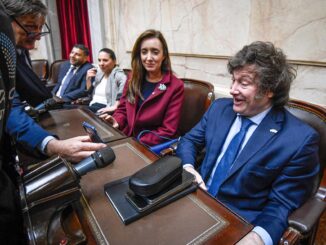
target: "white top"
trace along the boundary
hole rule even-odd
[[[106,82],[104,76],[103,76],[100,82],[95,88],[95,89],[91,103],[91,105],[95,103],[105,104],[105,105],[107,104],[106,91]]]

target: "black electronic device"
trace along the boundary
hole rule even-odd
[[[84,121],[82,124],[83,127],[89,136],[92,141],[92,142],[97,143],[104,143],[104,142],[98,134],[96,128],[92,125]]]
[[[167,188],[160,192],[154,195],[146,197],[137,195],[131,190],[129,189],[126,193],[126,198],[138,211],[139,212],[143,212],[162,202],[172,196],[185,189],[195,182],[195,176],[190,173],[186,171],[183,171],[182,175],[176,180]]]

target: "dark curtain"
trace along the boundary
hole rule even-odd
[[[61,36],[62,56],[63,59],[69,59],[69,55],[72,48],[75,44],[83,44],[90,49],[90,63],[92,61],[91,39],[90,34],[89,23],[87,7],[87,0],[56,0],[58,17],[60,32]]]

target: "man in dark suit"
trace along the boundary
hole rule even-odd
[[[47,14],[47,9],[36,3],[33,6],[37,6],[38,16],[34,14],[29,14],[21,17],[22,13],[18,13],[11,17],[13,24],[13,28],[15,37],[17,54],[16,85],[16,90],[19,94],[22,101],[26,101],[30,105],[34,106],[38,105],[47,99],[52,97],[51,91],[46,87],[32,69],[31,60],[30,61],[29,51],[35,47],[35,40],[40,40],[41,36],[48,34],[50,32],[46,25],[40,23],[45,23],[45,17]],[[35,35],[38,31],[42,34]]]
[[[76,44],[72,49],[70,56],[70,62],[68,61],[62,64],[59,71],[58,82],[54,88],[52,93],[62,98],[67,102],[73,101],[79,98],[87,96],[89,92],[86,88],[86,76],[87,70],[93,67],[88,61],[89,52],[88,48],[81,44]]]
[[[270,43],[255,42],[245,47],[229,60],[228,67],[229,71],[232,76],[232,83],[230,93],[234,99],[219,99],[215,101],[197,125],[182,138],[177,150],[177,154],[182,160],[185,169],[194,174],[201,187],[256,227],[238,243],[240,244],[277,244],[287,225],[287,219],[290,213],[301,205],[312,194],[313,182],[319,171],[318,146],[319,136],[313,129],[289,113],[284,107],[288,100],[291,83],[295,77],[295,71],[287,62],[284,54]],[[206,155],[197,172],[194,168],[196,153],[206,146]]]
[[[89,136],[81,136],[72,138],[65,140],[59,140],[55,138],[48,132],[43,129],[30,117],[25,112],[21,100],[19,92],[14,94],[14,90],[12,90],[10,96],[13,100],[11,109],[7,119],[6,130],[16,141],[30,151],[36,151],[48,156],[56,155],[57,154],[73,162],[78,162],[91,154],[95,151],[104,147],[106,144],[91,143]],[[15,35],[16,46],[28,50],[34,49],[36,40],[40,40],[42,36],[49,33],[45,20],[47,9],[41,0],[1,0],[5,10],[11,21],[11,26]],[[39,101],[35,102],[35,106],[43,101],[43,98]],[[20,83],[20,78],[17,74],[17,83]],[[49,97],[52,97],[51,92]]]

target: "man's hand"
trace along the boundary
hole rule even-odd
[[[201,188],[206,191],[207,191],[207,188],[201,176],[193,167],[189,166],[187,167],[184,168],[184,169],[194,175],[199,186]]]
[[[244,237],[237,243],[235,244],[238,245],[264,245],[264,243],[260,236],[256,233],[252,231],[249,233]]]
[[[51,156],[57,154],[61,157],[66,159],[69,161],[74,162],[78,162],[89,156],[97,150],[98,150],[107,146],[106,145],[102,143],[94,143],[90,142],[90,140],[89,136],[80,136],[76,137],[64,140],[60,140],[54,139],[49,141],[46,147],[46,151],[49,156]]]
[[[105,114],[101,114],[103,115],[99,115],[100,118],[109,123],[115,128],[119,128],[119,124],[117,122],[111,115]]]

